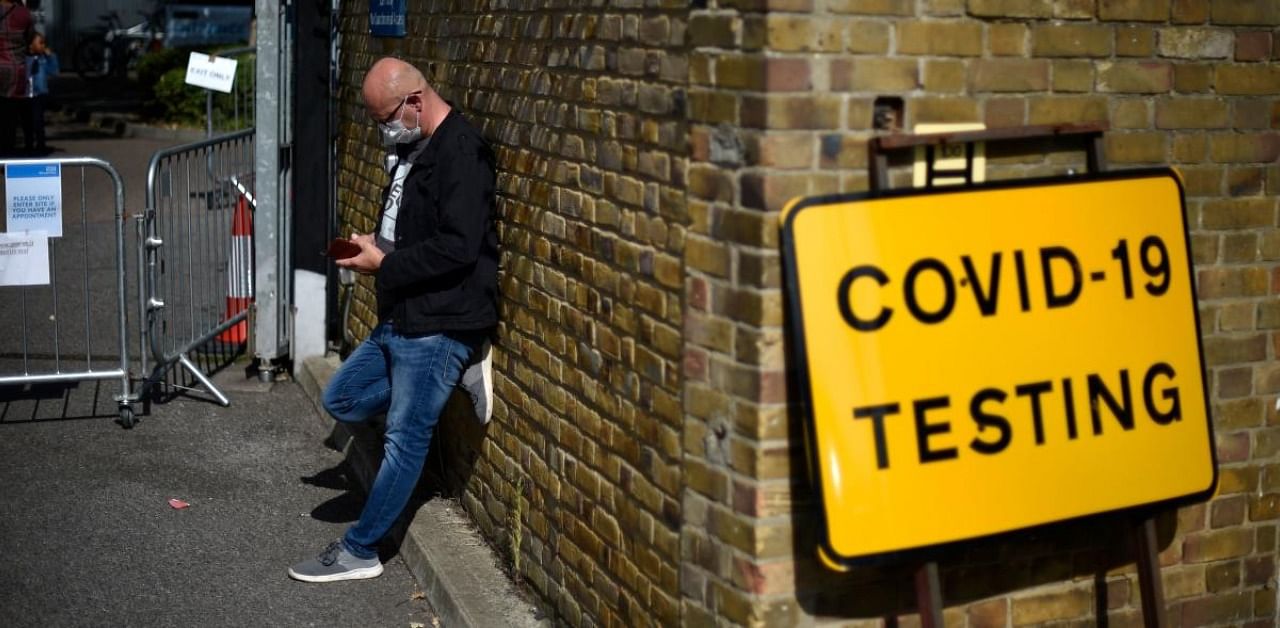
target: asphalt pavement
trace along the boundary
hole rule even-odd
[[[221,373],[233,405],[222,409],[197,393],[148,405],[135,428],[124,430],[115,422],[117,382],[0,387],[0,557],[0,626],[434,626],[438,621],[402,559],[390,549],[385,574],[374,580],[316,585],[294,582],[285,575],[289,565],[318,553],[357,517],[363,497],[325,425],[316,420],[314,407],[295,383],[258,384],[236,364]],[[54,269],[69,269],[55,305],[47,292],[0,287],[0,376],[22,368],[20,338],[32,345],[49,342],[55,320],[60,351],[108,368],[118,361],[114,292],[107,288],[115,278],[111,188],[98,173],[87,173],[84,185],[64,174],[64,206],[83,207],[83,220],[67,222]],[[124,179],[126,216],[143,211],[147,162],[154,152],[190,136],[146,132],[147,139],[120,137],[81,116],[60,116],[49,130],[52,157],[93,156],[109,161]],[[103,98],[105,87],[85,107],[128,111],[130,104]],[[132,258],[127,275],[130,308],[138,297]],[[131,311],[129,344],[136,360],[136,318]],[[132,222],[127,223],[126,256],[135,256]],[[36,365],[49,348],[42,348],[28,366]],[[87,265],[88,283],[76,275]],[[172,498],[188,505],[175,509]]]
[[[432,625],[434,617],[410,573],[398,556],[386,554],[386,572],[373,580],[311,585],[287,579],[287,566],[318,553],[357,517],[363,498],[347,470],[343,455],[325,444],[330,437],[296,383],[277,383],[268,391],[232,391],[231,407],[182,398],[157,406],[132,430],[123,430],[108,418],[0,422],[0,553],[6,565],[0,571],[0,626],[391,626]],[[175,509],[168,500],[178,499],[190,506]]]

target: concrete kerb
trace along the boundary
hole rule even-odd
[[[549,622],[538,619],[535,608],[521,598],[510,581],[498,566],[498,560],[455,502],[438,498],[428,501],[419,508],[400,542],[400,554],[425,591],[428,600],[445,626],[488,628],[500,626],[531,627],[550,626]],[[332,420],[321,406],[322,392],[339,364],[338,357],[330,356],[305,360],[297,375],[297,380],[314,405],[316,419],[333,428],[335,444],[346,454],[356,476],[364,487],[369,486],[375,473],[380,445],[371,431],[353,430]]]
[[[128,114],[105,112],[92,112],[71,108],[67,108],[57,114],[59,118],[50,120],[51,124],[54,120],[69,121],[77,121],[116,137],[161,140],[170,140],[180,142],[193,142],[205,139],[205,131],[200,129],[184,128],[171,128],[142,124],[136,121],[135,117]]]
[[[160,140],[171,140],[186,143],[196,142],[206,139],[205,131],[195,129],[169,128],[152,126],[126,122],[123,133],[123,137]]]
[[[206,136],[204,130],[181,128],[170,128],[141,124],[125,116],[109,114],[95,113],[90,115],[90,125],[96,128],[104,130],[118,137],[159,140],[168,140],[185,143],[203,140]]]

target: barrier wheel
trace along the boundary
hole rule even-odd
[[[131,407],[127,406],[124,406],[120,408],[118,421],[124,429],[131,429],[136,425],[137,421]]]

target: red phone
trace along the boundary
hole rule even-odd
[[[361,251],[361,247],[353,242],[349,240],[341,238],[335,238],[329,245],[324,254],[335,259],[346,259],[358,255]]]

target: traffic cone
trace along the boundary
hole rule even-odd
[[[228,290],[226,300],[226,312],[224,320],[228,320],[248,309],[253,296],[252,257],[253,253],[252,236],[253,230],[252,215],[246,197],[241,193],[237,198],[231,233],[231,245],[228,269]],[[242,344],[248,340],[248,320],[242,320],[224,331],[218,336],[218,340],[225,343]]]

